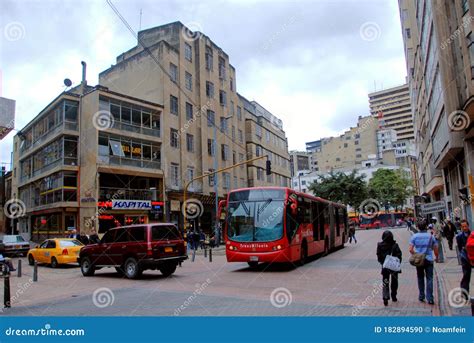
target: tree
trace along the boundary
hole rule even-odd
[[[412,194],[411,185],[411,181],[406,172],[400,169],[399,170],[383,169],[378,169],[373,175],[369,183],[369,195],[380,203],[381,206],[387,209],[390,207],[403,207],[406,200]]]
[[[367,198],[367,184],[365,180],[365,175],[357,175],[357,171],[355,169],[348,175],[342,172],[337,172],[335,173],[331,171],[327,176],[320,176],[319,180],[315,181],[309,186],[309,190],[311,191],[317,196],[336,202],[340,202],[344,204],[349,205],[357,210],[362,202]]]

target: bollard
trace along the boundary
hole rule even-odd
[[[209,253],[209,262],[212,262],[212,248],[210,248]]]
[[[192,260],[193,263],[195,261],[196,249],[193,249]]]
[[[17,277],[21,277],[22,275],[22,260],[20,259],[18,260],[17,273]]]
[[[4,276],[4,308],[9,308],[11,307],[10,290],[10,279],[9,274],[8,274]]]
[[[36,260],[34,263],[33,278],[33,282],[37,282],[38,280],[38,268]]]
[[[207,258],[207,247],[205,247],[204,250],[204,258]]]

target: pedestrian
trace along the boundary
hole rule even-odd
[[[376,252],[378,261],[382,266],[381,275],[382,273],[383,287],[383,302],[386,307],[390,298],[391,298],[393,302],[397,302],[398,278],[399,273],[383,267],[387,255],[391,255],[398,258],[401,263],[402,257],[402,253],[398,245],[394,239],[393,233],[387,229],[382,235],[382,241],[377,244],[377,252]]]
[[[453,250],[453,240],[456,234],[456,230],[457,232],[455,225],[452,223],[450,218],[448,216],[445,220],[445,224],[443,232],[448,242],[449,249],[452,250]]]
[[[439,258],[438,261],[440,263],[444,263],[443,239],[443,233],[442,228],[440,222],[439,224],[436,217],[432,217],[432,233],[434,236],[438,243]]]
[[[201,250],[203,250],[205,246],[205,237],[206,239],[204,232],[202,231],[200,231],[200,246]]]
[[[89,244],[98,244],[100,241],[99,237],[95,228],[92,228],[91,232],[89,236]]]
[[[461,222],[459,217],[455,217],[455,221],[454,224],[456,228],[456,234],[461,231]]]
[[[419,232],[413,235],[410,240],[409,249],[411,254],[425,254],[424,265],[416,267],[417,273],[419,296],[418,298],[420,302],[425,302],[425,296],[429,304],[434,304],[433,287],[433,277],[434,261],[433,252],[437,260],[438,256],[438,243],[434,235],[427,231],[428,228],[425,221],[421,221],[418,226]],[[425,287],[425,277],[426,279],[426,290]]]
[[[0,253],[0,263],[4,263],[8,268],[8,272],[12,272],[17,270],[14,267],[11,259],[7,257],[4,257],[3,254]]]
[[[353,239],[356,244],[357,242],[357,240],[355,236],[355,231],[356,233],[355,227],[355,223],[352,221],[350,221],[349,224],[349,242],[351,245]]]
[[[410,218],[407,218],[407,230],[410,231],[411,231],[412,226],[412,222]]]
[[[463,275],[460,283],[460,287],[464,290],[463,295],[466,296],[469,294],[470,288],[471,271],[472,267],[470,262],[468,256],[466,248],[467,241],[470,234],[470,229],[467,221],[465,220],[460,221],[461,227],[461,232],[456,235],[457,248],[458,250],[461,262],[462,270]]]
[[[200,234],[196,231],[194,231],[193,234],[193,246],[194,250],[197,250],[199,246],[200,240]]]

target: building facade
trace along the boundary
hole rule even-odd
[[[410,93],[408,84],[378,91],[369,94],[369,103],[371,115],[379,117],[379,123],[382,128],[395,130],[399,140],[414,140],[414,135],[413,120],[410,99]]]
[[[290,151],[290,168],[291,176],[293,177],[299,173],[300,172],[306,172],[310,171],[310,160],[311,154],[307,152],[301,151]]]
[[[415,2],[407,0],[399,0],[399,4],[409,84],[414,114],[415,136],[417,151],[417,159],[416,172],[418,180],[419,195],[423,195],[426,201],[445,200],[447,210],[439,215],[450,215],[472,219],[472,205],[471,196],[474,192],[473,177],[474,162],[472,156],[474,131],[471,124],[474,118],[474,87],[473,83],[474,59],[474,38],[472,18],[474,2],[470,0],[440,1],[422,0]]]

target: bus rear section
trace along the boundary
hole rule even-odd
[[[321,199],[297,193],[287,188],[250,188],[232,191],[225,202],[221,202],[220,207],[226,211],[224,230],[226,245],[226,254],[228,262],[246,262],[253,266],[261,262],[275,263],[298,262],[304,262],[309,256],[321,253],[327,253],[334,248],[342,246],[347,238],[347,214],[343,205],[336,205]]]

